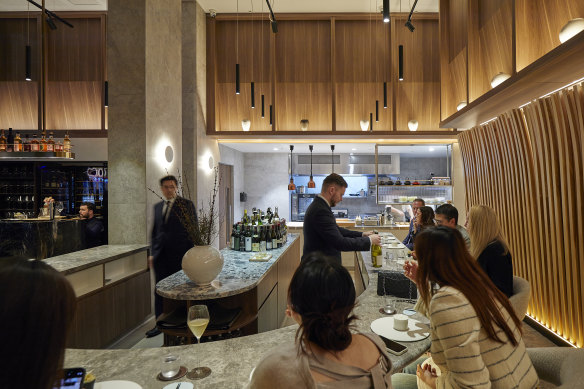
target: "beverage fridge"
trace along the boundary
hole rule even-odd
[[[312,193],[290,193],[291,215],[291,221],[303,221],[306,210],[311,203],[318,194]]]

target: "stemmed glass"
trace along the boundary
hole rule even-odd
[[[58,216],[60,216],[62,211],[64,210],[64,205],[62,201],[58,201],[57,203],[56,201],[56,206],[55,208],[57,213],[55,214]]]
[[[190,329],[197,339],[197,344],[200,344],[200,339],[204,332],[209,322],[210,318],[207,306],[203,305],[194,305],[189,308],[187,323]],[[211,369],[208,367],[195,367],[186,375],[190,379],[201,379],[211,375]],[[197,365],[199,365],[199,355],[197,352]]]

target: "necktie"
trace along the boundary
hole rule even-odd
[[[168,200],[165,202],[165,206],[166,205],[163,217],[164,222],[166,223],[167,220],[169,215],[171,202],[172,201]]]

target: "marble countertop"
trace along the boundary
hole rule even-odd
[[[179,356],[182,365],[191,369],[197,365],[210,367],[212,371],[210,376],[201,380],[191,381],[184,377],[176,382],[185,381],[194,383],[197,388],[230,389],[244,388],[254,367],[264,355],[272,349],[285,344],[293,343],[298,325],[294,325],[250,336],[193,345],[148,349],[112,350],[67,350],[65,358],[65,367],[80,366],[92,371],[98,381],[113,380],[128,380],[136,382],[146,389],[161,389],[167,384],[155,378],[160,370],[163,357],[170,354]],[[369,266],[365,266],[369,273],[370,282],[367,288],[358,298],[358,303],[354,311],[358,318],[356,325],[357,331],[370,331],[370,325],[372,321],[384,316],[378,309],[386,303],[384,297],[377,295],[377,270]],[[402,368],[430,348],[430,337],[420,341],[407,343],[408,351],[400,356],[390,355],[394,371]],[[411,308],[413,304],[405,302],[397,302],[396,306],[401,310]],[[369,253],[363,252],[363,263],[370,263]],[[427,319],[417,313],[412,317],[427,323]]]
[[[44,261],[60,272],[65,275],[77,272],[84,269],[108,262],[139,252],[147,250],[150,245],[140,244],[130,244],[128,245],[105,245],[73,252],[67,254],[46,258]]]
[[[350,219],[348,225],[345,219],[343,222],[337,223],[342,227],[349,228],[353,228],[367,230],[373,229],[384,230],[401,229],[399,230],[405,229],[409,229],[409,223],[390,225],[376,226],[372,226],[356,225],[354,219]],[[303,228],[303,222],[287,222],[287,226],[290,228]]]
[[[220,274],[209,286],[198,286],[188,278],[182,270],[162,280],[156,284],[156,293],[164,297],[177,300],[200,300],[221,298],[239,294],[252,289],[261,281],[270,269],[288,249],[295,240],[299,238],[299,234],[288,234],[287,242],[283,247],[267,252],[273,256],[268,262],[250,262],[248,258],[257,253],[235,251],[227,248],[220,251],[224,258],[224,266]]]

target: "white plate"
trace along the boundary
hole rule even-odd
[[[97,389],[143,389],[140,385],[136,383],[131,381],[119,380],[112,380],[110,381],[96,382],[94,388]]]
[[[376,320],[371,323],[371,329],[374,333],[392,340],[406,342],[418,341],[424,339],[429,336],[430,332],[429,326],[417,320],[408,317],[408,330],[402,331],[395,330],[393,327],[394,317],[384,317]]]
[[[194,387],[194,385],[192,383],[183,381],[184,382],[174,382],[165,386],[163,389],[176,389],[179,383],[181,384],[180,387],[180,389],[193,389]]]
[[[404,249],[407,247],[402,243],[401,242],[396,245],[397,246],[392,246],[391,243],[386,243],[382,244],[382,248],[385,249]]]

